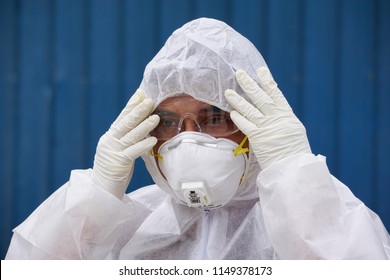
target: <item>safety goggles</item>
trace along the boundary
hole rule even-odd
[[[229,113],[211,105],[194,112],[186,112],[179,114],[173,111],[156,109],[154,113],[160,117],[160,121],[158,125],[150,134],[160,140],[168,140],[180,133],[180,132],[194,129],[199,132],[208,134],[217,138],[229,136],[239,130],[231,119]],[[187,127],[188,120],[192,122],[191,129]]]

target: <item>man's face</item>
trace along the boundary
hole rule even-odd
[[[155,110],[152,114],[158,114],[160,117],[160,124],[155,130],[150,133],[159,140],[153,149],[154,154],[157,154],[160,147],[163,143],[179,133],[179,132],[190,131],[206,133],[218,138],[224,138],[229,139],[239,144],[245,136],[241,131],[236,128],[230,117],[229,113],[221,110],[211,105],[195,99],[187,95],[182,96],[171,97],[163,101]],[[248,143],[247,141],[243,147],[248,147]]]

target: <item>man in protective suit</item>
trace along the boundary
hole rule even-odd
[[[330,174],[323,156],[312,154],[305,130],[274,81],[261,55],[248,40],[224,23],[213,19],[201,18],[186,24],[171,35],[164,46],[147,66],[140,86],[119,116],[98,142],[93,169],[72,171],[69,181],[48,198],[28,219],[16,228],[6,258],[11,259],[386,259],[390,258],[390,238],[380,219],[350,192],[347,187]],[[124,195],[133,174],[134,161],[141,155],[156,185],[148,186]]]

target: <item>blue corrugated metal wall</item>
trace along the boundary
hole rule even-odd
[[[11,229],[20,223],[48,196],[66,181],[72,169],[91,167],[96,143],[140,83],[144,67],[174,30],[193,18],[204,16],[223,20],[250,39],[260,50],[268,63],[274,76],[297,114],[306,126],[313,151],[326,155],[332,173],[349,186],[356,195],[381,216],[386,226],[390,228],[390,114],[388,107],[390,103],[390,1],[384,0],[236,0],[164,0],[0,0],[0,91],[1,115],[0,160],[1,236],[0,253],[3,257],[11,236]],[[139,160],[130,190],[152,182]]]

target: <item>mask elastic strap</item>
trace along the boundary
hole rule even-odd
[[[159,154],[154,154],[152,148],[150,151],[150,155],[154,157],[156,157],[160,160],[162,160],[163,159],[161,155]]]
[[[234,155],[237,155],[248,152],[249,150],[249,148],[243,148],[243,146],[247,140],[248,138],[249,137],[245,136],[237,148],[233,151]]]

